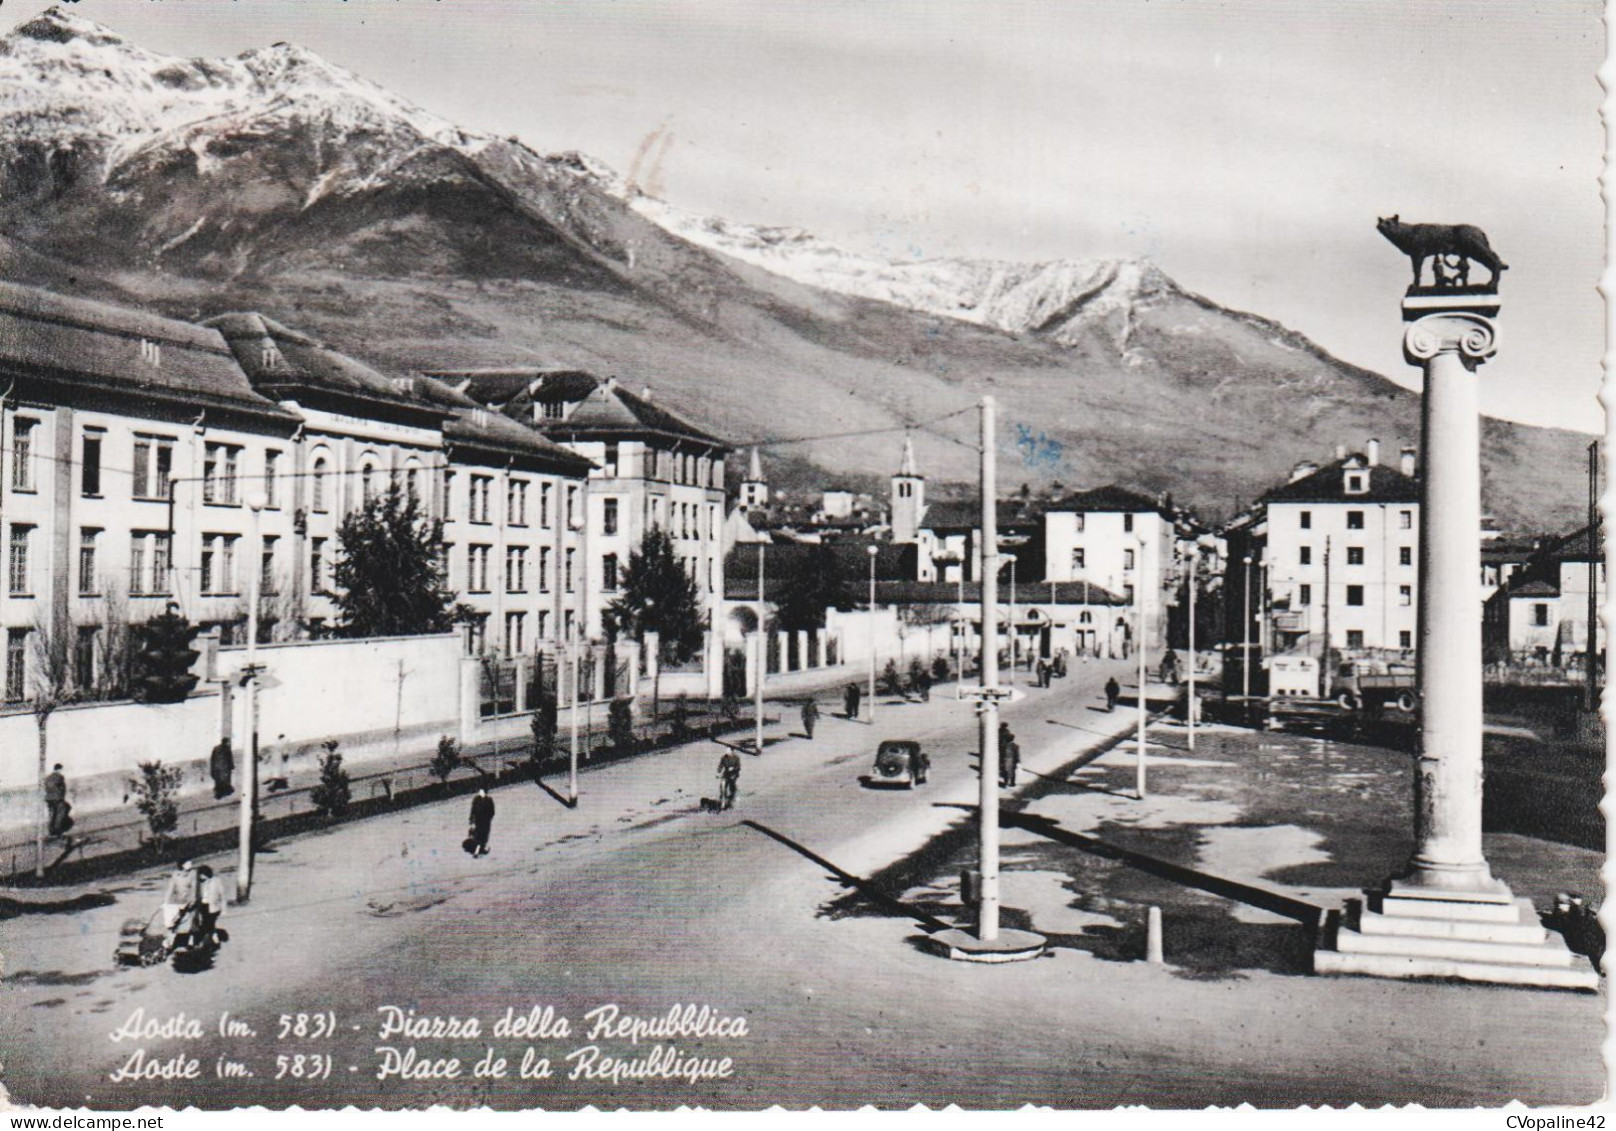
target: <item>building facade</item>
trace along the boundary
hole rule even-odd
[[[1043,573],[1047,580],[1057,582],[1086,582],[1120,595],[1143,623],[1142,638],[1150,648],[1163,644],[1167,620],[1165,611],[1174,577],[1174,525],[1161,506],[1145,495],[1112,485],[1072,494],[1049,504],[1045,509],[1038,539],[1043,555]]]

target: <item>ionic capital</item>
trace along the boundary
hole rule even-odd
[[[1448,312],[1424,316],[1409,324],[1405,332],[1404,347],[1405,358],[1411,365],[1420,365],[1445,352],[1456,352],[1467,369],[1473,370],[1497,351],[1497,324],[1490,318],[1473,313]]]

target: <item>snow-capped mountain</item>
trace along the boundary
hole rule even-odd
[[[1285,327],[1185,291],[1149,262],[1092,259],[1031,265],[958,259],[895,263],[850,253],[797,230],[748,226],[695,215],[641,194],[603,164],[579,153],[539,154],[518,141],[466,130],[298,47],[280,43],[218,60],[168,58],[78,15],[53,9],[0,36],[0,277],[195,318],[254,308],[385,368],[557,363],[654,385],[660,401],[732,439],[831,432],[837,438],[775,452],[772,468],[795,467],[799,482],[852,477],[874,487],[897,465],[897,432],[944,416],[952,423],[912,429],[923,472],[938,482],[971,479],[975,468],[961,410],[991,386],[1003,405],[1008,482],[1115,482],[1224,508],[1281,480],[1292,464],[1377,435],[1388,448],[1417,436],[1418,398],[1376,374],[1345,364]],[[1558,469],[1580,466],[1581,436],[1487,421],[1489,508],[1503,519],[1530,515],[1535,526],[1570,498]],[[1281,414],[1284,430],[1252,426]]]
[[[1038,332],[1069,345],[1083,323],[1116,315],[1128,318],[1140,304],[1181,293],[1167,276],[1148,261],[1120,259],[1067,260],[1032,264],[956,258],[895,262],[846,251],[798,228],[753,226],[688,212],[646,195],[630,194],[634,209],[685,240],[802,283],[1014,333]]]

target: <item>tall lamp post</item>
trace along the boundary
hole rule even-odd
[[[568,635],[568,652],[570,664],[570,678],[571,704],[569,715],[569,798],[572,806],[576,807],[578,799],[579,723],[578,719],[580,662],[581,644],[576,623]]]
[[[758,542],[757,642],[756,678],[754,691],[755,699],[755,742],[754,753],[760,756],[763,750],[764,684],[766,675],[767,657],[765,586],[765,543]]]
[[[873,726],[876,695],[876,621],[875,617],[876,601],[876,562],[879,548],[873,543],[866,548],[869,561],[869,606],[870,614],[869,627],[870,649],[869,684],[869,722]]]
[[[253,491],[244,499],[251,515],[252,537],[257,555],[249,560],[249,594],[245,664],[243,668],[245,695],[244,699],[245,729],[248,735],[246,771],[243,775],[239,835],[239,856],[236,883],[236,903],[247,903],[250,897],[254,859],[253,837],[257,811],[258,773],[257,642],[261,593],[263,546],[261,532],[261,511],[267,504],[267,496],[261,491]]]
[[[1244,609],[1242,639],[1242,716],[1249,725],[1250,719],[1250,694],[1251,600],[1251,570],[1254,559],[1248,554],[1243,557],[1243,599]]]
[[[1138,664],[1136,791],[1137,797],[1142,800],[1146,797],[1146,738],[1147,716],[1145,620],[1143,601],[1144,555],[1145,544],[1142,538],[1136,536],[1135,543],[1136,560],[1139,572],[1136,576],[1139,583],[1135,585],[1135,604],[1137,631],[1137,658]]]
[[[1007,686],[1014,687],[1015,681],[1017,650],[1016,605],[1016,555],[1007,553],[1000,556],[1002,560],[1008,562],[1010,569],[1010,580],[1008,618],[1009,667]]]
[[[1191,547],[1189,566],[1188,610],[1188,690],[1186,707],[1188,730],[1187,746],[1190,751],[1195,750],[1195,732],[1198,709],[1198,702],[1196,698],[1196,592],[1199,545],[1198,539]]]

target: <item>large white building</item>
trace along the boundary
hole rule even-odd
[[[592,462],[587,491],[573,492],[563,502],[565,522],[585,535],[572,565],[587,588],[584,630],[592,639],[602,635],[602,610],[620,594],[622,572],[650,529],[661,528],[671,536],[676,553],[696,584],[699,600],[708,606],[722,596],[725,504],[724,467],[731,446],[651,401],[650,391],[633,394],[614,381],[575,370],[447,370],[432,374],[478,402],[499,410]]]
[[[1289,651],[1320,652],[1325,646],[1350,653],[1411,655],[1415,646],[1418,613],[1419,495],[1413,449],[1404,449],[1398,468],[1379,463],[1379,445],[1372,440],[1364,453],[1349,454],[1322,467],[1308,463],[1298,465],[1288,482],[1265,493],[1245,523],[1230,531],[1227,598],[1232,624],[1242,615],[1249,586],[1254,638],[1262,643],[1265,654]],[[1248,573],[1245,558],[1253,559]]]
[[[1143,638],[1150,647],[1161,646],[1166,629],[1166,609],[1176,572],[1174,568],[1174,525],[1159,504],[1148,497],[1113,484],[1069,495],[1046,506],[1040,534],[1045,580],[1057,582],[1087,582],[1120,595],[1143,622]]]

